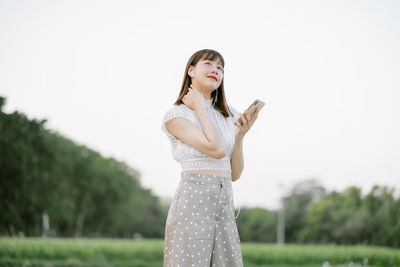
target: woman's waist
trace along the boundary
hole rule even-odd
[[[231,178],[231,171],[229,170],[224,170],[206,169],[190,169],[186,170],[182,170],[182,174],[197,174],[195,173],[201,174],[214,175],[220,177],[224,177]]]
[[[210,157],[206,158],[198,157],[200,158],[193,158],[183,159],[178,162],[182,165],[182,170],[190,170],[188,169],[197,170],[218,170],[231,171],[231,165],[230,158],[215,159]]]

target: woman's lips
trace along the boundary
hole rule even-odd
[[[215,80],[216,81],[217,81],[216,77],[211,76],[207,76],[207,77]]]

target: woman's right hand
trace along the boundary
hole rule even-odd
[[[182,98],[183,103],[187,106],[195,111],[196,111],[204,107],[204,103],[205,99],[203,95],[199,90],[199,89],[195,87],[191,84],[186,95]]]

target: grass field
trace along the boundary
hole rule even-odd
[[[121,266],[144,267],[161,267],[163,258],[163,240],[143,240],[139,241],[124,239],[86,239],[64,238],[0,238],[0,266]],[[400,250],[381,247],[359,246],[298,245],[287,245],[279,247],[274,244],[241,243],[244,263],[245,267],[323,267],[323,262],[328,262],[333,266],[348,266],[351,261],[360,264],[352,266],[360,266],[363,261],[368,260],[368,266],[381,267],[400,267]]]

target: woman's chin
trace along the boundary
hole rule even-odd
[[[214,87],[216,86],[215,84],[207,83],[208,84],[203,84],[199,85],[202,86],[200,87],[209,92],[213,92],[214,90],[218,88],[219,87]]]

